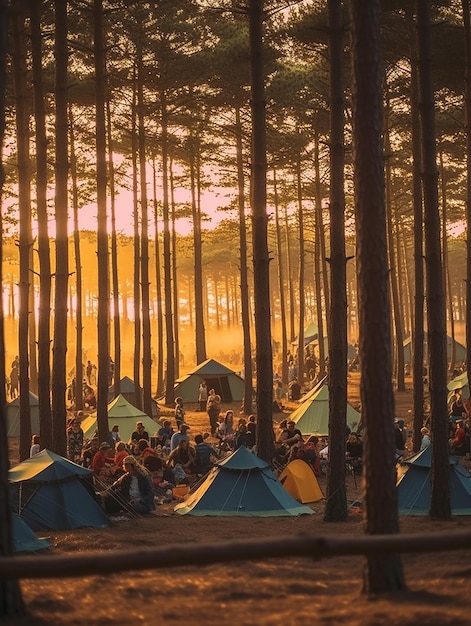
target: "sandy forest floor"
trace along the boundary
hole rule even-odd
[[[219,625],[224,622],[241,626],[286,624],[377,625],[467,625],[471,623],[471,595],[468,588],[471,582],[471,546],[469,551],[403,555],[403,563],[408,592],[370,599],[360,594],[364,557],[338,557],[316,561],[308,556],[197,567],[184,567],[62,579],[22,580],[21,586],[28,613],[24,619],[5,619],[2,623],[18,626],[48,624],[72,626],[79,625],[124,624]],[[137,520],[115,522],[110,528],[59,532],[49,536],[54,545],[49,554],[73,555],[90,551],[107,552],[124,549],[131,550],[173,544],[191,544],[251,538],[290,537],[301,535],[359,536],[362,532],[361,519],[352,507],[347,522],[330,525],[323,521],[323,501],[313,505],[316,515],[297,518],[198,518],[173,514],[173,505],[160,505],[155,513]],[[426,518],[401,518],[401,532],[421,534],[427,532],[446,533],[469,529],[470,519],[461,517],[447,523],[433,522]],[[408,419],[412,403],[410,391],[396,397],[396,416]],[[207,429],[206,414],[189,412],[186,416],[194,434]],[[348,501],[353,502],[360,494],[360,488],[348,477]],[[350,402],[356,402],[354,387],[350,394]],[[320,484],[324,491],[326,477],[321,477]]]

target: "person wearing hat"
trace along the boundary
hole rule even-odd
[[[177,448],[180,441],[184,440],[191,441],[188,433],[190,426],[184,423],[180,425],[180,430],[172,435],[170,442],[170,447],[171,451]]]
[[[421,439],[420,451],[421,451],[427,448],[431,443],[430,432],[428,428],[424,426],[421,430],[422,440]]]
[[[111,446],[109,442],[105,441],[100,443],[99,448],[93,458],[91,466],[92,471],[95,473],[95,476],[101,479],[108,477],[114,473],[114,457],[108,455],[111,450]]]
[[[138,464],[134,456],[128,454],[123,461],[123,468],[125,473],[106,490],[102,494],[105,510],[109,513],[116,513],[120,511],[129,511],[130,509],[139,514],[145,514],[155,510],[154,496],[150,474],[142,466]]]

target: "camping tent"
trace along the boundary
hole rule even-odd
[[[302,514],[312,514],[313,510],[297,502],[282,486],[269,467],[267,463],[243,446],[221,461],[212,469],[203,483],[188,497],[186,501],[176,506],[175,511],[180,514],[190,514],[198,516],[296,516]]]
[[[137,421],[142,421],[145,429],[149,434],[149,436],[153,436],[161,427],[159,423],[151,418],[145,413],[130,403],[121,395],[109,403],[107,408],[108,412],[108,425],[110,431],[114,424],[118,424],[121,440],[128,442],[133,431],[135,431]],[[92,438],[97,430],[97,415],[95,411],[82,422],[82,428],[86,439]]]
[[[109,520],[95,499],[91,470],[82,467],[44,448],[44,450],[9,470],[8,478],[11,485],[12,508],[33,530],[44,529],[56,530],[83,527],[103,527],[109,525]]]
[[[304,461],[300,459],[295,459],[288,464],[279,476],[279,480],[288,493],[292,495],[296,500],[302,503],[307,503],[319,501],[324,497],[320,488],[316,477],[311,467]]]
[[[307,345],[317,338],[318,334],[318,326],[313,322],[311,322],[304,327],[304,339],[303,346]],[[294,346],[297,346],[299,341],[299,337],[295,337],[296,339],[290,343]]]
[[[36,552],[51,547],[51,542],[45,538],[38,538],[34,532],[18,514],[12,512],[12,524],[13,548],[15,552]]]
[[[20,437],[20,399],[18,396],[17,398],[8,403],[6,408],[7,424],[7,437]],[[39,421],[39,401],[37,396],[29,391],[30,418],[31,420],[31,430],[32,434],[40,434]]]
[[[329,436],[329,393],[327,384],[324,384],[311,393],[308,398],[302,401],[300,405],[294,412],[290,414],[289,419],[295,422],[298,429],[305,435]],[[354,425],[359,423],[360,419],[360,414],[349,404],[347,404],[347,424],[352,430]]]
[[[398,508],[400,515],[428,515],[430,506],[431,490],[431,446],[428,447],[407,460],[405,464],[407,468],[397,482]],[[450,495],[452,515],[471,515],[471,482],[469,472],[459,464],[456,458],[449,456],[450,482]]]
[[[453,379],[448,383],[447,388],[449,392],[448,397],[449,402],[454,394],[458,390],[462,396],[463,400],[466,401],[470,397],[468,376],[466,371],[461,374]]]
[[[120,379],[120,393],[126,400],[132,404],[136,403],[136,386],[133,380],[127,376]],[[158,418],[160,411],[157,402],[152,398],[152,418]],[[108,387],[108,402],[110,402],[116,397],[115,390],[115,383]],[[142,397],[143,392],[142,388],[139,388],[141,401],[142,402]]]
[[[185,375],[176,380],[174,386],[174,393],[175,397],[181,396],[184,402],[197,402],[199,385],[204,380],[209,390],[213,389],[220,395],[223,402],[237,402],[242,401],[245,391],[245,383],[243,379],[231,369],[212,359],[208,359],[200,364]]]
[[[457,362],[462,362],[466,361],[466,348],[460,343],[455,340],[454,342],[455,346],[455,358]],[[403,342],[404,348],[404,363],[411,363],[411,345],[412,341],[410,337]],[[451,358],[452,338],[449,336],[446,337],[447,345],[447,358],[449,362]],[[427,349],[427,338],[425,335],[424,346],[426,352]]]

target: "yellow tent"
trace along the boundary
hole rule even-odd
[[[295,459],[288,464],[280,475],[279,480],[288,493],[298,501],[302,503],[316,502],[324,498],[316,477],[310,466],[304,461],[300,459]]]

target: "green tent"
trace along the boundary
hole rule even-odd
[[[455,354],[456,362],[462,362],[466,361],[466,350],[465,346],[455,340],[454,342],[455,350]],[[412,341],[410,337],[403,342],[404,348],[404,360],[406,364],[411,362],[411,355]],[[453,339],[449,336],[446,337],[447,349],[447,358],[449,362],[451,359],[452,345]],[[427,353],[427,337],[425,335],[424,347],[426,355]]]
[[[398,510],[401,515],[415,515],[420,516],[429,514],[431,493],[431,445],[407,460],[403,465],[405,470],[397,482]],[[449,456],[449,468],[450,500],[452,515],[471,515],[471,484],[469,472],[453,456]]]
[[[134,406],[121,395],[120,395],[108,404],[108,424],[110,432],[113,425],[117,424],[119,428],[119,433],[122,441],[129,442],[132,432],[136,430],[136,422],[141,421],[144,425],[145,430],[148,432],[149,436],[154,436],[161,426],[158,422],[152,419],[145,413]],[[95,411],[82,422],[82,427],[85,439],[91,439],[94,435],[97,429],[97,415]]]
[[[295,516],[315,513],[312,509],[297,502],[283,487],[266,462],[242,446],[228,457],[221,461],[212,469],[203,483],[182,503],[176,506],[174,510],[181,515],[189,514],[197,516],[258,516],[262,517],[275,516]]]
[[[448,397],[448,401],[450,402],[455,392],[459,392],[465,402],[470,396],[468,376],[466,371],[461,374],[453,379],[448,383],[447,388],[449,392]]]
[[[221,397],[222,401],[227,403],[243,401],[245,389],[245,383],[242,377],[241,377],[232,370],[213,359],[208,359],[175,381],[174,388],[174,393],[175,397],[182,397],[184,402],[198,402],[198,392],[199,386],[202,381],[206,382],[208,391],[214,389]]]
[[[298,429],[305,435],[329,436],[329,393],[327,384],[324,384],[315,388],[312,393],[306,394],[308,396],[292,414],[290,414],[289,419],[295,422]],[[353,430],[360,420],[360,414],[349,404],[347,404],[347,424]]]
[[[18,396],[17,398],[8,403],[6,408],[7,424],[7,437],[20,437],[20,399]],[[30,420],[31,422],[31,430],[32,434],[40,434],[39,415],[39,403],[38,396],[29,391]]]

